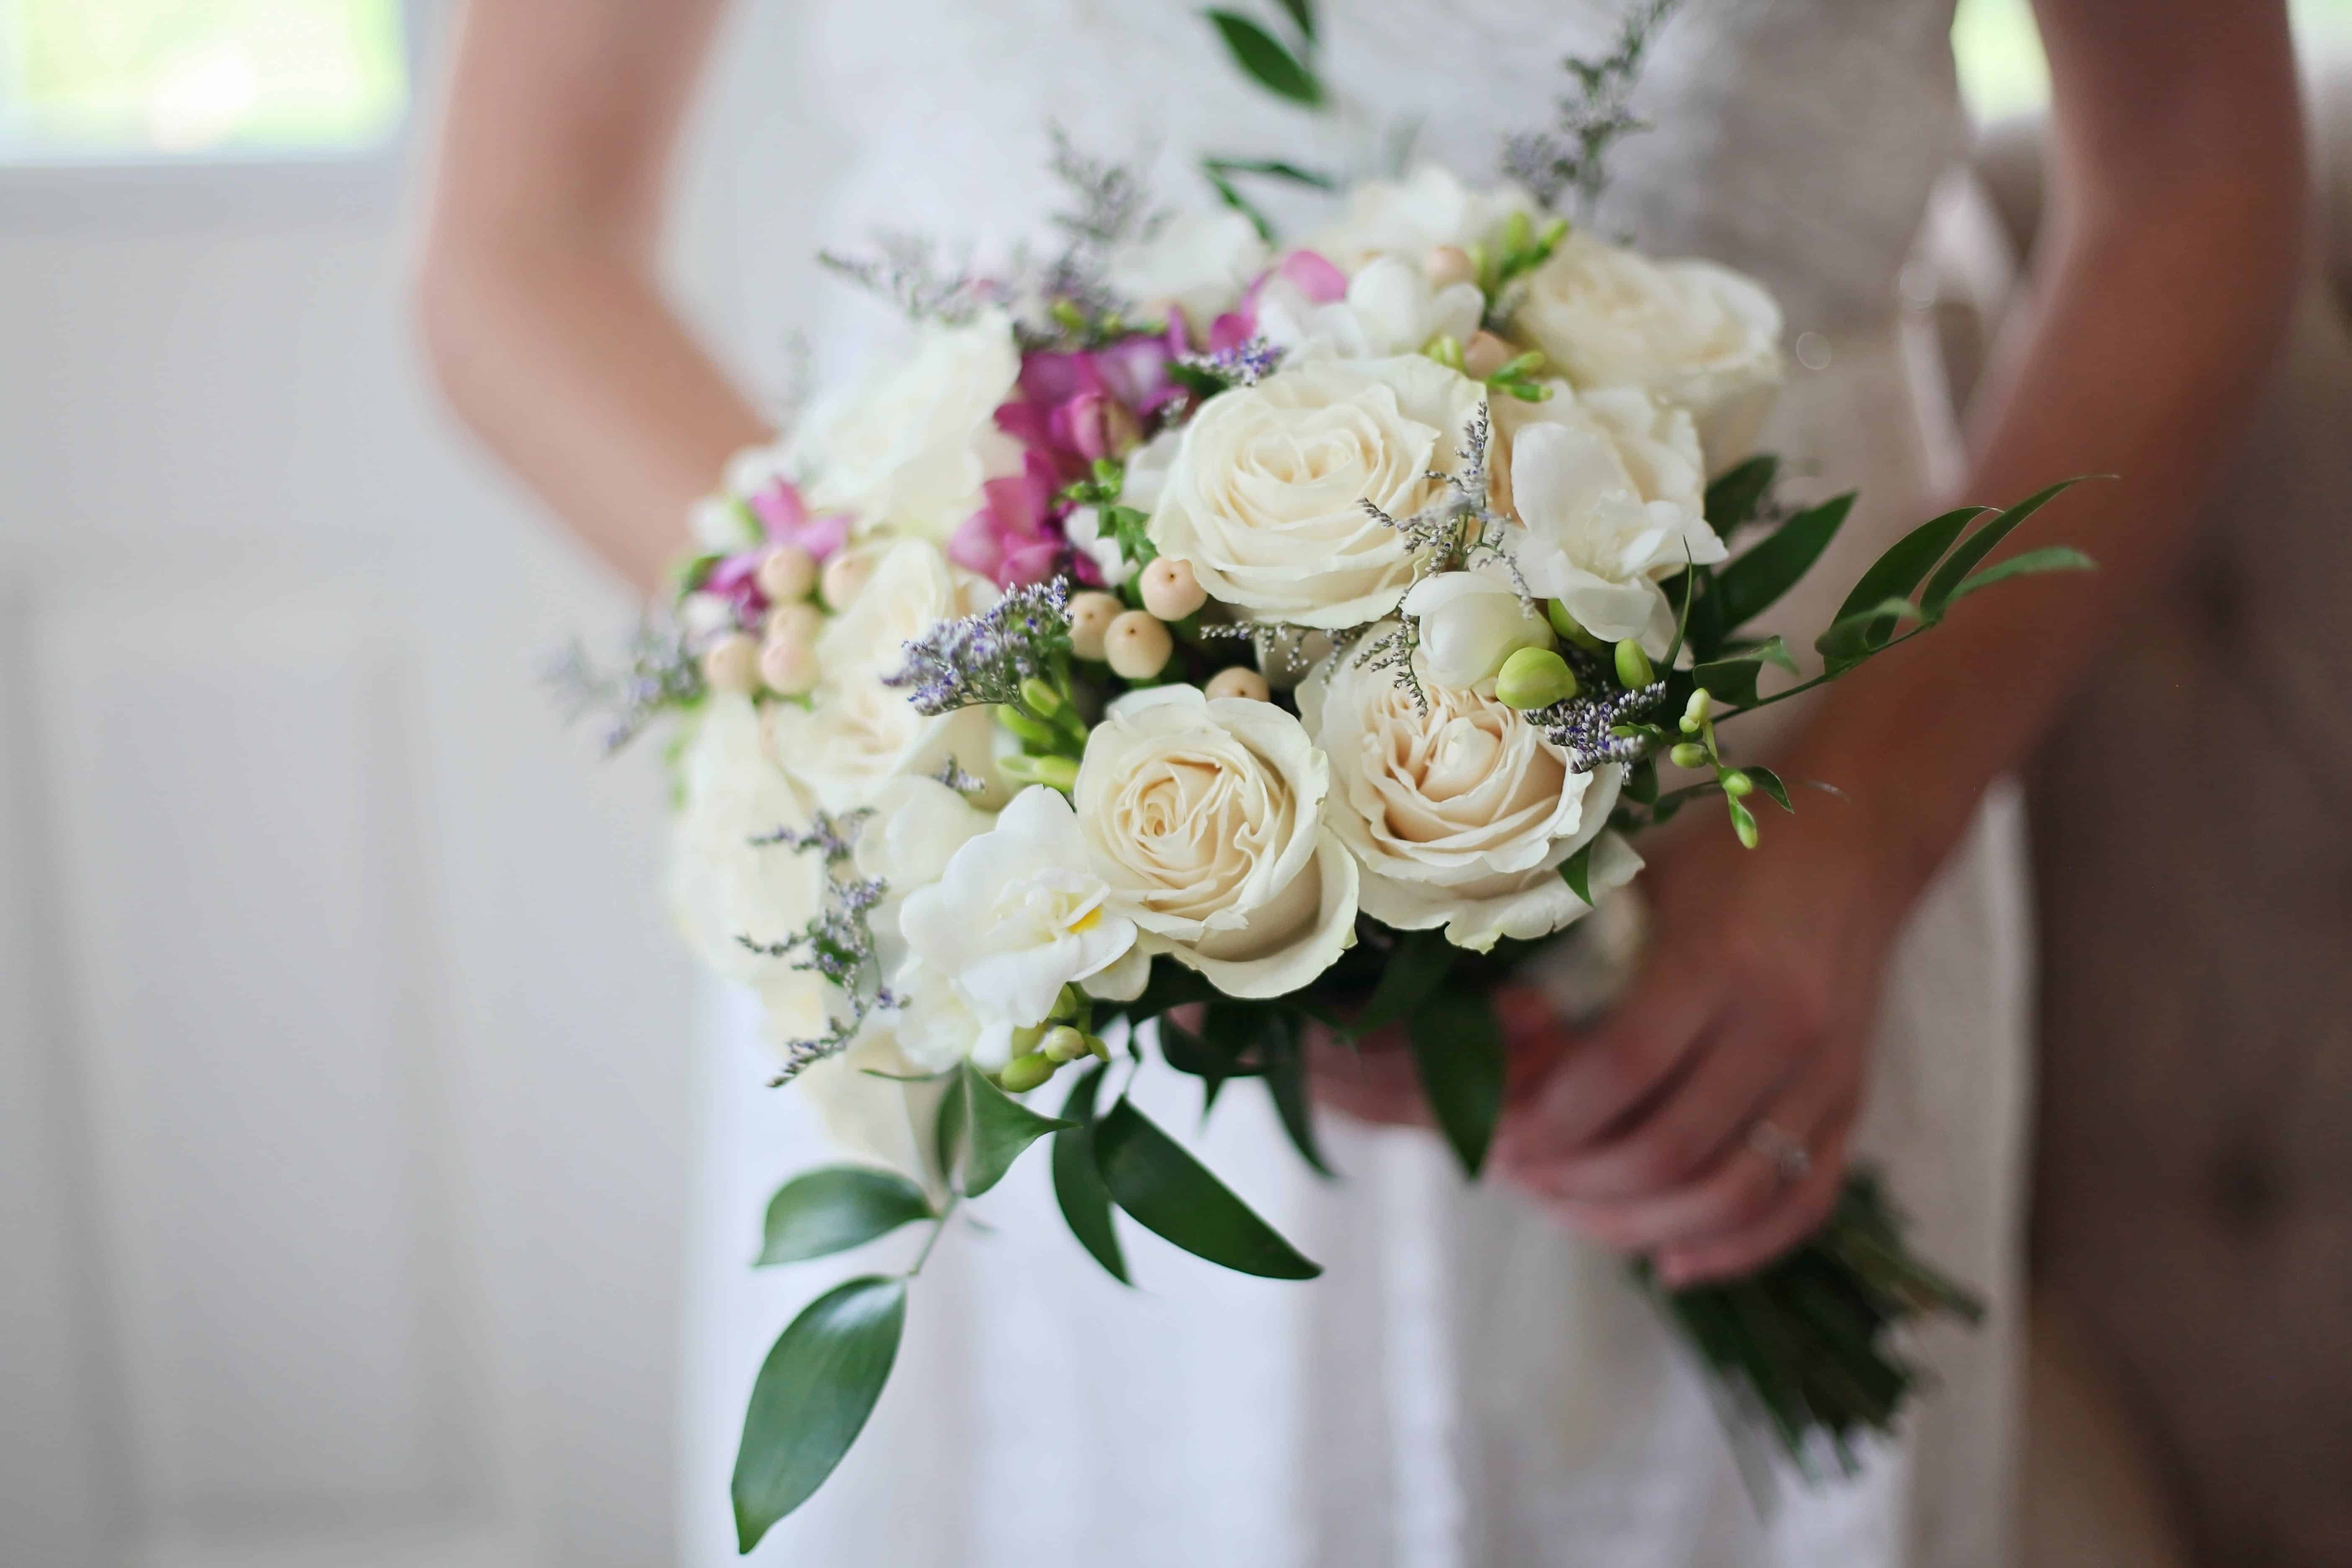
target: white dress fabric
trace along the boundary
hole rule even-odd
[[[1759,1509],[1696,1367],[1612,1258],[1578,1243],[1512,1192],[1467,1188],[1432,1137],[1322,1121],[1341,1183],[1321,1183],[1288,1150],[1256,1084],[1233,1083],[1202,1129],[1197,1082],[1155,1068],[1137,1097],[1328,1272],[1307,1286],[1245,1279],[1195,1261],[1124,1224],[1137,1290],[1111,1282],[1066,1234],[1036,1151],[941,1244],[913,1289],[902,1355],[871,1426],[824,1491],[773,1531],[755,1562],[898,1568],[1517,1568],[1531,1565],[1984,1568],[2008,1561],[2013,1479],[2020,1185],[2030,986],[2020,811],[2000,790],[1909,921],[1889,976],[1861,1147],[1916,1222],[1916,1243],[1991,1301],[1982,1331],[1931,1330],[1916,1348],[1940,1383],[1857,1479],[1811,1491],[1789,1480]],[[1199,153],[1342,155],[1360,136],[1283,106],[1240,80],[1194,8],[1157,0],[776,0],[737,17],[708,106],[684,259],[751,375],[774,375],[773,347],[802,330],[835,375],[888,327],[884,313],[814,278],[805,253],[895,228],[998,247],[1039,231],[1055,196],[1044,167],[1049,118],[1094,151],[1153,150],[1170,195],[1195,199]],[[1660,253],[1702,255],[1757,274],[1785,303],[1795,361],[1769,438],[1818,492],[1860,486],[1864,503],[1826,575],[1843,584],[1950,479],[1949,420],[1930,395],[1901,302],[1904,259],[1960,129],[1948,42],[1951,0],[1691,0],[1660,34],[1636,106],[1658,129],[1625,142],[1601,225]],[[698,1568],[735,1560],[726,1485],[747,1392],[772,1340],[800,1306],[841,1277],[906,1263],[912,1236],[830,1262],[752,1272],[762,1205],[783,1178],[827,1156],[805,1108],[773,1091],[747,1001],[714,993],[698,1037],[700,1180],[692,1243],[680,1505],[684,1561]],[[1417,116],[1423,151],[1474,178],[1492,171],[1501,136],[1548,117],[1564,54],[1600,52],[1618,9],[1599,0],[1325,0],[1323,68],[1364,121]],[[1830,585],[1789,619],[1818,627]]]

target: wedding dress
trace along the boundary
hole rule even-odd
[[[1289,1151],[1255,1084],[1230,1085],[1199,1141],[1206,1161],[1328,1272],[1306,1287],[1225,1274],[1125,1226],[1138,1290],[1111,1282],[1065,1233],[1035,1152],[937,1250],[913,1291],[900,1362],[868,1429],[824,1491],[771,1534],[756,1562],[898,1568],[1051,1568],[1098,1563],[1187,1568],[1514,1568],[1522,1564],[1838,1564],[1844,1568],[1979,1568],[2005,1562],[2012,1480],[2019,1184],[2029,981],[2019,812],[1999,791],[1907,926],[1889,975],[1861,1146],[1916,1221],[1916,1244],[1991,1301],[1981,1331],[1932,1330],[1918,1349],[1939,1383],[1857,1479],[1811,1491],[1788,1481],[1759,1509],[1700,1376],[1615,1259],[1576,1242],[1513,1192],[1465,1187],[1432,1136],[1323,1122],[1339,1184],[1315,1179]],[[1343,155],[1364,122],[1417,119],[1421,153],[1485,179],[1505,133],[1548,119],[1567,53],[1601,54],[1620,7],[1609,0],[1325,0],[1322,72],[1352,106],[1337,130],[1244,82],[1193,6],[1160,0],[750,0],[722,40],[690,180],[680,262],[701,309],[756,381],[796,328],[837,375],[888,323],[806,263],[819,244],[855,248],[878,227],[995,245],[1039,233],[1055,195],[1045,169],[1049,119],[1097,153],[1154,152],[1163,192],[1195,201],[1199,153]],[[1786,307],[1793,363],[1769,438],[1817,493],[1859,486],[1864,500],[1821,593],[1832,595],[1950,479],[1949,422],[1911,349],[1902,290],[1906,252],[1961,131],[1948,41],[1952,0],[1692,0],[1659,32],[1635,106],[1657,129],[1623,142],[1601,225],[1659,253],[1707,256],[1760,277]],[[713,996],[698,1064],[700,1188],[690,1278],[680,1505],[686,1561],[698,1568],[734,1560],[726,1484],[748,1388],[772,1339],[803,1302],[876,1257],[752,1272],[762,1204],[784,1176],[825,1156],[805,1108],[761,1086],[769,1069],[743,1002]],[[1171,1130],[1199,1126],[1197,1082],[1147,1073],[1138,1098]],[[1827,624],[1820,595],[1790,624]]]

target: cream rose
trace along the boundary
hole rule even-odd
[[[1508,541],[1522,578],[1535,595],[1559,600],[1583,626],[1604,640],[1638,639],[1653,657],[1662,657],[1672,643],[1675,611],[1659,584],[1691,563],[1712,564],[1728,553],[1704,517],[1704,481],[1697,440],[1689,415],[1637,389],[1619,388],[1569,395],[1563,386],[1538,418],[1518,424],[1508,437],[1508,503],[1526,527]]]
[[[896,776],[934,774],[950,757],[989,786],[977,803],[991,805],[1003,800],[993,764],[994,726],[986,709],[970,708],[938,716],[923,716],[908,700],[907,691],[884,685],[884,679],[905,666],[904,644],[939,622],[965,613],[964,585],[938,548],[921,541],[902,539],[878,548],[870,579],[844,613],[830,619],[817,644],[822,675],[806,708],[782,702],[772,707],[777,756],[790,759],[791,771],[824,809],[838,813],[869,805],[880,784]]]
[[[1329,768],[1295,717],[1271,703],[1244,699],[1208,699],[1195,687],[1171,686],[1138,691],[1115,702],[1089,737],[1073,798],[1081,832],[1109,891],[1105,908],[1135,922],[1140,951],[1171,953],[1232,996],[1271,997],[1298,990],[1322,973],[1351,942],[1358,904],[1358,868],[1325,820]]]
[[[803,496],[812,511],[848,511],[861,537],[882,529],[942,542],[982,504],[984,481],[1021,470],[1021,447],[993,423],[995,409],[1012,397],[1021,365],[1008,319],[993,311],[963,327],[924,327],[911,359],[880,369],[846,396],[821,405],[795,433],[787,448],[787,466],[803,479]]]
[[[790,971],[789,961],[767,958],[745,949],[739,937],[769,943],[796,935],[817,910],[822,887],[820,863],[786,847],[753,847],[751,839],[783,828],[803,829],[811,818],[808,798],[770,753],[761,715],[748,697],[715,691],[706,705],[682,761],[680,809],[676,822],[669,876],[671,908],[691,948],[709,967],[722,976],[758,986],[776,984],[779,999],[801,1019],[810,1016],[804,1003],[823,991],[800,984],[815,978]],[[814,1030],[824,1027],[819,996]]]
[[[1463,281],[1434,289],[1417,262],[1381,256],[1355,273],[1343,298],[1319,304],[1279,273],[1269,279],[1258,295],[1256,319],[1259,334],[1288,351],[1292,365],[1317,359],[1373,359],[1418,353],[1441,335],[1466,342],[1479,328],[1486,299],[1475,284]]]
[[[1612,765],[1585,774],[1570,773],[1562,751],[1485,689],[1446,687],[1423,669],[1426,710],[1389,670],[1367,668],[1344,651],[1326,660],[1299,689],[1306,727],[1331,763],[1334,827],[1362,868],[1362,910],[1401,930],[1443,927],[1454,944],[1484,952],[1502,938],[1536,939],[1570,925],[1589,910],[1559,876],[1559,866],[1602,833],[1618,792],[1622,770]],[[1642,861],[1614,836],[1602,840],[1589,868],[1594,893],[1630,881]]]
[[[1709,460],[1718,472],[1747,456],[1782,374],[1780,310],[1763,286],[1726,268],[1700,260],[1658,261],[1578,233],[1568,237],[1546,263],[1528,278],[1513,308],[1512,328],[1564,371],[1578,387],[1642,387],[1692,411]]]
[[[1130,302],[1144,306],[1166,299],[1177,303],[1195,329],[1204,329],[1215,316],[1232,309],[1269,259],[1266,244],[1245,216],[1230,208],[1184,212],[1169,218],[1147,238],[1118,247],[1108,258],[1107,281]]]
[[[1419,510],[1437,493],[1429,471],[1454,467],[1461,433],[1486,399],[1482,386],[1424,357],[1411,355],[1367,362],[1313,363],[1212,398],[1182,433],[1149,528],[1159,552],[1186,561],[1212,596],[1252,616],[1330,629],[1370,622],[1393,610],[1412,578],[1413,556],[1400,534],[1366,512],[1367,500],[1399,519]]]
[[[1398,255],[1419,263],[1432,247],[1443,245],[1465,248],[1487,241],[1514,211],[1539,219],[1542,215],[1530,195],[1512,186],[1474,191],[1441,164],[1417,165],[1402,182],[1368,182],[1351,190],[1347,209],[1339,224],[1307,242],[1307,246],[1349,272],[1378,255]]]

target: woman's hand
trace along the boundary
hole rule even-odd
[[[1654,858],[1643,882],[1653,900],[1654,941],[1639,974],[1609,1016],[1581,1033],[1559,1025],[1531,993],[1507,994],[1504,1016],[1513,1056],[1551,1064],[1540,1080],[1507,1108],[1493,1169],[1545,1199],[1572,1228],[1609,1247],[1652,1256],[1669,1286],[1746,1274],[1801,1240],[1827,1216],[1844,1174],[1848,1137],[1861,1101],[1882,969],[1911,891],[1893,879],[1854,808],[1815,795],[1794,818],[1772,812],[1764,847],[1748,852],[1716,823],[1694,823]]]

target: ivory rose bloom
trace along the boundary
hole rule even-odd
[[[1232,309],[1268,261],[1267,246],[1245,216],[1231,208],[1181,212],[1164,222],[1149,237],[1119,246],[1108,259],[1108,280],[1112,288],[1139,307],[1171,299],[1183,310],[1191,325],[1202,329],[1216,316]]]
[[[1359,879],[1355,864],[1325,822],[1329,767],[1296,718],[1272,703],[1246,699],[1208,699],[1196,688],[1173,685],[1134,692],[1114,703],[1089,737],[1073,798],[1095,868],[1110,887],[1106,908],[1135,922],[1139,951],[1171,953],[1234,997],[1272,997],[1296,991],[1321,973],[1353,940]]]
[[[1412,579],[1414,558],[1399,533],[1366,513],[1367,500],[1400,519],[1423,507],[1439,488],[1428,472],[1454,467],[1461,433],[1486,399],[1482,386],[1425,357],[1409,355],[1366,362],[1313,363],[1279,372],[1254,386],[1229,391],[1210,401],[1182,434],[1149,526],[1159,552],[1188,562],[1211,595],[1250,616],[1327,628],[1360,625],[1393,611]]]
[[[995,409],[1013,395],[1021,363],[1010,323],[1001,313],[989,312],[965,326],[926,325],[911,357],[878,370],[849,395],[819,406],[795,433],[787,448],[787,466],[805,479],[801,490],[811,511],[848,511],[861,538],[881,528],[941,542],[983,504],[985,481],[1021,471],[1022,447],[994,423]]]
[[[1349,272],[1378,255],[1397,255],[1419,264],[1432,247],[1443,245],[1465,248],[1489,240],[1514,211],[1541,218],[1537,204],[1524,192],[1510,186],[1474,191],[1444,166],[1427,163],[1415,167],[1402,181],[1366,183],[1352,189],[1344,216],[1333,228],[1311,239],[1307,246]]]
[[[962,583],[937,547],[919,540],[900,540],[879,548],[869,581],[845,612],[830,619],[817,644],[822,674],[808,708],[781,703],[772,708],[777,756],[789,759],[793,774],[826,810],[838,813],[869,805],[877,788],[894,776],[934,774],[950,755],[967,771],[992,785],[994,727],[986,709],[970,708],[938,716],[924,716],[908,701],[907,692],[882,683],[905,664],[904,644],[938,622],[967,613]],[[992,787],[978,802],[990,805],[1003,796]]]
[[[675,826],[669,878],[672,910],[693,951],[714,973],[754,986],[776,985],[776,1000],[814,1033],[823,1028],[823,981],[742,947],[738,937],[774,942],[798,933],[818,909],[822,872],[817,860],[783,847],[754,849],[749,840],[783,827],[805,828],[811,809],[805,794],[772,758],[760,712],[747,696],[712,692],[682,761],[682,804]]]
[[[1381,256],[1353,274],[1341,299],[1319,303],[1291,280],[1279,275],[1268,279],[1257,298],[1256,324],[1259,334],[1289,351],[1292,364],[1317,359],[1372,359],[1419,353],[1437,336],[1465,342],[1478,331],[1486,299],[1475,283],[1460,282],[1434,289],[1417,263]]]
[[[1526,528],[1509,541],[1522,576],[1534,595],[1560,601],[1585,628],[1604,640],[1638,639],[1653,657],[1662,657],[1672,643],[1675,615],[1659,584],[1691,563],[1710,564],[1725,559],[1727,550],[1704,519],[1704,479],[1696,433],[1688,414],[1631,387],[1569,395],[1563,389],[1534,421],[1519,425],[1508,440],[1509,503]]]
[[[1067,800],[1055,790],[1036,784],[1015,797],[988,831],[968,840],[950,856],[939,881],[908,896],[898,919],[908,953],[896,987],[913,1000],[899,1030],[901,1047],[918,1065],[937,1070],[967,1058],[986,1070],[999,1069],[1011,1058],[1013,1030],[1043,1024],[1065,985],[1102,973],[1125,960],[1137,939],[1137,924],[1110,905],[1110,884],[1088,864],[1087,847]]]
[[[1718,472],[1747,456],[1782,374],[1780,309],[1755,280],[1713,263],[1696,260],[1660,261],[1573,232],[1527,281],[1511,317],[1514,332],[1549,357],[1579,388],[1638,386],[1692,410],[1709,459]]]
[[[1520,715],[1482,690],[1445,686],[1424,668],[1425,711],[1391,671],[1363,668],[1344,653],[1327,659],[1299,689],[1306,727],[1331,763],[1334,827],[1362,868],[1362,910],[1399,930],[1444,927],[1449,942],[1484,952],[1502,938],[1535,939],[1562,929],[1588,911],[1557,870],[1573,853],[1603,833],[1622,772],[1612,766],[1584,773],[1570,773],[1565,756]],[[1601,840],[1589,868],[1594,893],[1629,882],[1643,863],[1629,847],[1613,836]]]

